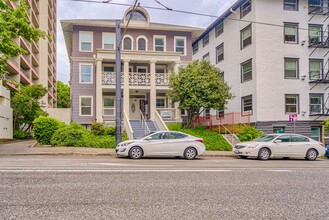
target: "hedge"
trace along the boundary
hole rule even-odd
[[[49,145],[50,143],[50,141],[53,135],[59,128],[64,126],[65,124],[62,122],[56,119],[46,116],[40,116],[33,121],[33,134],[37,141],[41,144],[45,145]]]

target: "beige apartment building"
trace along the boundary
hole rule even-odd
[[[33,41],[30,43],[25,39],[21,37],[15,39],[15,42],[25,50],[27,51],[28,55],[20,55],[17,57],[13,58],[12,57],[8,63],[7,70],[9,73],[5,77],[15,83],[7,83],[12,90],[16,90],[18,89],[16,84],[24,85],[41,84],[48,89],[48,94],[44,97],[43,101],[48,108],[53,108],[57,106],[56,89],[56,31],[56,10],[57,0],[26,0],[31,13],[28,16],[32,26],[41,30],[48,34],[51,39],[41,39],[37,42]],[[16,2],[10,2],[11,7],[16,8]]]

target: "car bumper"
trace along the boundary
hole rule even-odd
[[[258,155],[258,149],[247,148],[243,148],[241,149],[234,149],[233,153],[240,156],[244,156],[257,157]]]
[[[325,155],[327,157],[329,157],[329,149],[327,149]]]
[[[123,150],[119,148],[119,150],[117,147],[116,151],[116,155],[119,156],[125,157],[128,156],[128,151],[126,148],[123,152]]]

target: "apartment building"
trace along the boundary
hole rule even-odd
[[[258,128],[267,133],[292,132],[303,134],[318,140],[323,140],[323,128],[321,122],[326,119],[329,114],[329,84],[328,69],[329,47],[328,29],[329,21],[329,1],[319,0],[238,0],[212,24],[205,31],[198,39],[193,42],[193,59],[207,59],[224,71],[224,80],[227,81],[236,97],[225,106],[225,113],[236,112],[241,112],[241,115],[250,115],[251,122]]]
[[[163,122],[181,122],[181,112],[178,108],[178,104],[173,103],[166,97],[166,93],[169,89],[169,74],[174,71],[178,71],[179,67],[192,61],[192,41],[203,32],[203,29],[174,25],[154,23],[150,22],[150,16],[145,9],[138,7],[134,12],[131,8],[126,11],[121,24],[122,40],[122,52],[121,56],[122,64],[121,80],[123,96],[123,115],[125,131],[133,138],[129,127],[135,127],[133,123],[141,119],[149,120],[147,127],[164,128]],[[72,121],[88,126],[94,121],[103,122],[110,125],[114,125],[116,108],[116,86],[115,51],[116,45],[115,20],[78,20],[61,20],[62,27],[64,32],[66,45],[71,64],[71,93]],[[126,32],[124,30],[130,17],[133,17]],[[134,124],[138,127],[143,126]]]
[[[21,37],[15,39],[16,44],[20,46],[27,51],[28,55],[19,55],[21,56],[11,58],[6,69],[9,73],[5,77],[15,83],[7,83],[10,88],[17,91],[17,85],[24,85],[41,84],[48,89],[48,94],[43,99],[45,106],[49,108],[53,108],[57,106],[56,89],[56,19],[56,10],[57,0],[26,0],[28,6],[31,12],[27,16],[30,21],[32,26],[41,30],[48,34],[50,36],[50,40],[46,39],[41,39],[37,42],[33,41],[29,42],[25,39]],[[17,6],[14,1],[10,2],[11,7],[16,8]]]

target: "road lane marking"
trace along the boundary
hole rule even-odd
[[[147,172],[157,172],[168,173],[187,172],[232,172],[233,170],[185,170],[179,169],[181,170],[162,170],[156,169],[158,170],[153,169],[145,170],[132,170],[134,169],[126,170],[125,169],[119,170],[114,170],[116,169],[110,170],[62,170],[40,170],[42,169],[36,170],[31,169],[27,170],[21,170],[17,169],[13,170],[9,170],[4,169],[6,170],[0,170],[1,173],[7,173],[5,172],[12,173],[48,173],[79,173],[84,172],[89,173],[87,172],[98,173],[111,173],[130,172],[136,172],[140,173]]]
[[[292,170],[268,170],[266,171],[273,172],[292,172]]]
[[[142,165],[132,164],[128,164],[112,163],[88,163],[91,165],[98,165],[113,166],[119,166],[134,167],[172,167],[175,165]]]

